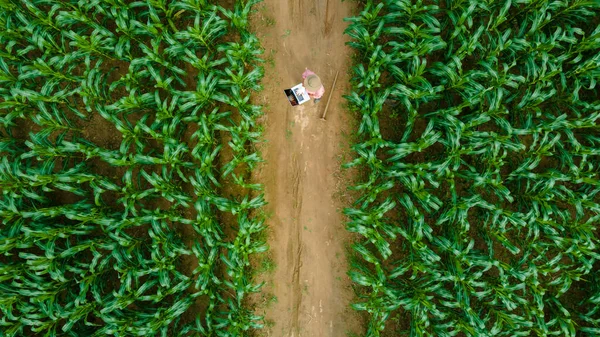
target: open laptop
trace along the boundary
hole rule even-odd
[[[308,94],[302,84],[303,83],[301,83],[289,89],[284,89],[284,92],[289,101],[292,106],[296,106],[307,102],[311,99],[310,98]]]

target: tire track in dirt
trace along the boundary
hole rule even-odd
[[[293,176],[293,190],[292,194],[294,202],[294,216],[291,222],[294,228],[295,234],[295,239],[292,243],[289,256],[288,257],[288,261],[293,261],[293,269],[291,282],[292,286],[292,302],[293,304],[291,325],[289,333],[290,336],[298,336],[300,332],[299,327],[299,313],[302,300],[302,292],[300,282],[300,270],[302,263],[301,259],[302,255],[302,234],[298,218],[299,218],[302,204],[302,196],[299,192],[301,181],[300,167],[299,167],[297,158],[294,154],[292,158]]]
[[[265,162],[255,174],[255,181],[264,183],[268,217],[270,253],[276,266],[275,271],[261,279],[266,282],[262,295],[257,295],[255,303],[266,303],[265,298],[274,298],[270,305],[257,308],[257,314],[264,315],[268,326],[255,335],[274,337],[346,337],[349,332],[364,333],[362,318],[349,307],[354,295],[346,272],[345,245],[351,242],[352,237],[346,230],[341,210],[345,205],[340,194],[344,194],[348,183],[340,178],[340,165],[350,158],[343,156],[349,147],[348,134],[353,133],[357,121],[343,109],[342,93],[348,89],[351,49],[344,45],[347,39],[343,32],[346,26],[342,19],[353,14],[354,2],[337,0],[264,0],[253,19],[253,26],[265,50],[265,76],[262,83],[265,89],[257,97],[256,102],[266,106],[263,124],[266,143],[262,145],[261,152]],[[319,74],[327,90],[322,103],[309,102],[297,107],[290,106],[282,91],[302,81],[301,75],[306,66]],[[319,120],[329,94],[333,94],[326,121]],[[340,71],[336,90],[331,91],[336,70]]]
[[[329,16],[330,0],[326,0],[326,6],[324,18],[324,35],[326,36],[330,34],[332,27],[332,22],[333,18]]]

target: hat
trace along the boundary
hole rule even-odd
[[[317,75],[313,74],[311,74],[304,79],[303,85],[307,90],[308,91],[313,92],[317,91],[322,87],[322,83],[320,79]]]

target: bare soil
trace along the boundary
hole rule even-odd
[[[262,294],[255,299],[257,314],[264,315],[267,327],[257,335],[284,337],[332,337],[364,332],[362,318],[349,306],[354,296],[347,272],[346,246],[354,239],[345,229],[345,219],[341,212],[345,204],[344,194],[351,178],[346,174],[340,174],[340,165],[349,160],[347,156],[350,138],[357,120],[344,107],[343,93],[348,92],[350,76],[347,72],[351,64],[351,49],[344,45],[348,38],[342,34],[347,24],[342,19],[353,14],[356,4],[348,1],[332,0],[267,0],[255,7],[257,11],[253,18],[253,27],[265,50],[265,75],[263,82],[264,90],[255,97],[255,104],[266,106],[263,121],[265,142],[260,149],[265,162],[256,174],[255,180],[264,184],[266,200],[270,203],[266,208],[268,218],[270,255],[275,266],[274,272],[259,276],[266,283]],[[308,102],[300,106],[291,107],[282,91],[303,81],[301,75],[306,67],[317,73],[325,85],[326,93],[320,103]],[[320,120],[330,95],[332,95],[326,121]],[[339,75],[335,91],[331,88],[338,69]]]

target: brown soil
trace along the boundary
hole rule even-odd
[[[265,77],[263,81],[264,91],[255,96],[255,104],[265,105],[264,136],[266,143],[260,148],[265,162],[256,174],[255,180],[264,184],[268,215],[270,255],[276,267],[273,273],[260,276],[266,283],[262,295],[263,301],[256,299],[258,314],[265,315],[266,327],[256,335],[284,337],[330,337],[364,332],[362,319],[349,307],[354,295],[347,274],[346,246],[353,238],[345,229],[345,219],[340,211],[347,205],[340,196],[348,184],[348,178],[340,178],[340,166],[347,158],[349,138],[356,121],[343,106],[343,94],[348,90],[351,49],[344,45],[348,38],[342,34],[346,26],[343,18],[351,15],[356,3],[331,0],[295,1],[266,0],[256,7],[258,11],[253,19],[253,26],[265,50]],[[290,106],[282,90],[303,81],[301,75],[307,66],[321,77],[327,91],[319,104],[309,102],[297,107]],[[333,94],[325,121],[320,119],[330,94]],[[340,70],[335,90],[331,90],[335,75]]]

